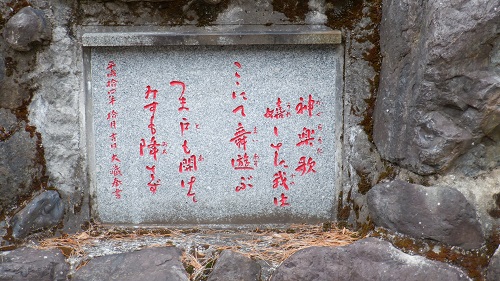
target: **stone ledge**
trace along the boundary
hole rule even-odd
[[[225,25],[214,27],[205,27],[205,28],[190,26],[168,27],[154,27],[150,26],[130,27],[115,27],[93,26],[82,27],[82,43],[85,47],[108,46],[160,46],[179,45],[183,46],[210,45],[272,45],[276,44],[291,45],[302,45],[306,44],[323,45],[336,45],[341,43],[342,38],[340,30],[332,30],[324,26],[285,25],[273,26],[262,26],[258,25],[242,26]]]

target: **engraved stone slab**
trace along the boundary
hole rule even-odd
[[[90,47],[90,64],[88,112],[91,117],[89,127],[94,216],[103,223],[124,224],[256,224],[326,221],[334,217],[336,189],[340,181],[341,89],[342,49],[333,45],[260,45],[256,46],[192,46]]]

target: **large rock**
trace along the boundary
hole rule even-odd
[[[22,248],[9,252],[4,252],[0,253],[0,281],[62,281],[67,280],[67,275],[69,271],[69,265],[65,262],[65,258],[61,252],[61,251],[55,249],[49,250],[40,250],[29,248]]]
[[[4,138],[0,142],[0,215],[5,214],[17,205],[20,201],[29,196],[33,191],[33,182],[43,176],[43,167],[38,160],[39,154],[37,147],[37,137],[23,129],[24,123],[17,124],[14,120],[14,116],[6,111],[0,110],[1,125],[5,130]]]
[[[241,281],[257,281],[261,280],[261,268],[259,264],[251,259],[241,254],[228,250],[224,250],[219,258],[216,263],[213,271],[210,275],[207,281],[224,281],[228,280]]]
[[[389,183],[385,183],[374,186],[367,194],[367,202],[371,218],[376,225],[419,238],[430,239],[467,249],[479,248],[485,242],[481,227],[476,217],[476,213],[473,207],[459,191],[453,188],[445,187],[426,187],[397,180]]]
[[[332,280],[358,281],[389,280],[404,280],[408,281],[437,280],[453,281],[458,280],[470,280],[462,271],[444,263],[428,260],[420,256],[412,256],[404,253],[388,243],[375,238],[366,238],[348,246],[340,247],[311,247],[299,251],[286,260],[278,267],[271,280],[274,281]]]
[[[17,239],[26,237],[29,234],[40,229],[48,228],[56,226],[61,220],[64,214],[64,205],[57,191],[53,190],[48,190],[37,196],[30,202],[22,210],[15,214],[10,223],[13,231],[12,236]]]
[[[164,248],[151,248],[129,253],[117,254],[99,257],[93,259],[86,265],[77,271],[73,276],[72,281],[100,281],[104,280],[135,281],[139,280],[156,281],[188,281],[189,279],[180,261],[181,251],[174,247],[166,247]]]
[[[486,273],[486,281],[498,281],[500,278],[500,247],[498,247],[495,253],[491,259],[488,267]]]
[[[430,174],[442,171],[451,166],[454,160],[482,140],[484,136],[497,141],[497,146],[500,138],[500,109],[498,105],[500,98],[500,74],[498,70],[498,46],[500,42],[498,27],[500,21],[499,0],[469,1],[436,1],[388,0],[383,2],[383,18],[380,29],[381,41],[381,50],[383,58],[379,90],[374,113],[374,141],[383,158],[401,165],[419,174]]]
[[[4,28],[3,32],[3,36],[9,45],[14,49],[20,51],[29,51],[32,47],[34,43],[39,43],[50,38],[51,32],[50,24],[42,11],[29,7],[23,8],[11,18],[9,19]]]

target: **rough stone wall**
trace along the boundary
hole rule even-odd
[[[500,0],[471,1],[387,0],[257,0],[174,0],[166,1],[110,0],[0,0],[0,156],[0,247],[45,228],[65,232],[77,231],[90,220],[85,123],[85,101],[81,39],[81,26],[97,25],[110,26],[158,25],[165,26],[189,25],[204,26],[235,24],[281,25],[286,24],[319,24],[342,30],[344,51],[343,185],[338,188],[336,219],[343,226],[379,226],[442,246],[451,245],[479,251],[467,253],[475,263],[469,274],[477,277],[500,241],[500,39],[498,27],[500,20]],[[406,241],[397,245],[437,260],[442,252],[424,251],[425,246],[409,247]],[[462,266],[459,255],[449,250],[446,260]],[[32,216],[38,213],[41,219]]]
[[[498,27],[500,21],[499,0],[483,1],[438,2],[432,1],[385,1],[383,7],[383,20],[381,26],[381,48],[383,57],[380,86],[374,114],[374,142],[383,158],[420,175],[434,175],[426,181],[428,185],[457,187],[474,204],[485,232],[490,233],[499,228],[497,198],[500,191],[498,172],[500,160],[499,128],[500,76],[498,59],[500,38]]]
[[[339,188],[339,219],[354,224],[353,197],[346,195],[357,191],[358,182],[364,186],[368,182],[375,184],[380,176],[364,163],[364,154],[353,155],[353,151],[364,149],[382,171],[383,167],[370,141],[371,114],[378,81],[378,69],[379,65],[377,24],[380,19],[380,1],[347,0],[343,1],[314,0],[310,1],[288,1],[278,0],[244,1],[240,0],[202,1],[127,1],[11,0],[0,3],[3,12],[0,24],[3,34],[0,43],[3,61],[0,105],[2,135],[0,150],[12,157],[1,157],[4,180],[0,184],[0,192],[10,195],[1,202],[1,212],[6,220],[2,223],[6,240],[12,239],[12,216],[29,204],[31,200],[48,189],[57,190],[64,207],[64,216],[61,224],[56,226],[59,231],[70,232],[79,230],[82,224],[90,220],[85,127],[85,102],[81,40],[81,26],[100,25],[112,26],[135,25],[160,25],[164,26],[187,25],[204,26],[234,24],[319,24],[343,31],[346,48],[346,111],[346,136],[344,140],[347,146],[344,162],[357,162],[345,170],[346,186]],[[33,7],[26,19],[15,24],[15,15],[24,7]],[[28,28],[31,32],[21,32],[24,24],[32,24]],[[59,206],[58,202],[49,203]]]

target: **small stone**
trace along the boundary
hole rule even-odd
[[[29,234],[40,229],[53,227],[57,225],[63,217],[64,211],[64,205],[57,191],[51,190],[44,192],[36,197],[23,209],[12,218],[11,222],[14,238],[19,239],[26,237]]]
[[[368,193],[367,202],[371,218],[376,225],[418,238],[425,239],[430,239],[466,249],[480,248],[484,241],[484,236],[474,208],[467,200],[464,195],[454,188],[444,187],[426,187],[397,180],[389,183],[385,183],[374,186]]]
[[[366,238],[351,245],[340,247],[311,247],[298,251],[279,266],[270,281],[293,281],[316,280],[343,280],[347,281],[396,280],[416,281],[427,280],[445,280],[449,281],[470,280],[465,273],[456,268],[441,262],[428,260],[423,257],[409,255],[397,249],[387,242],[374,238]]]
[[[63,281],[67,280],[67,275],[69,271],[69,265],[65,262],[65,258],[61,252],[57,249],[45,250],[40,250],[29,248],[21,248],[13,251],[0,253],[0,280],[21,281],[30,281],[34,280],[41,281]]]
[[[255,261],[241,254],[228,250],[224,250],[219,258],[216,263],[213,272],[209,275],[208,281],[223,281],[227,280],[250,281],[259,281],[261,273],[261,268],[259,264]]]
[[[20,51],[29,51],[32,47],[33,43],[37,42],[39,43],[50,38],[51,33],[50,24],[42,11],[29,7],[25,7],[12,17],[9,20],[4,27],[3,36],[10,46],[14,49]]]
[[[109,280],[132,281],[142,280],[153,281],[189,281],[188,276],[180,260],[181,252],[178,248],[172,247],[165,247],[163,248],[151,248],[129,253],[117,254],[99,257],[93,259],[73,275],[72,281],[96,281]]]
[[[489,265],[486,272],[486,281],[498,281],[500,278],[500,247],[498,247],[495,253],[492,257]]]

